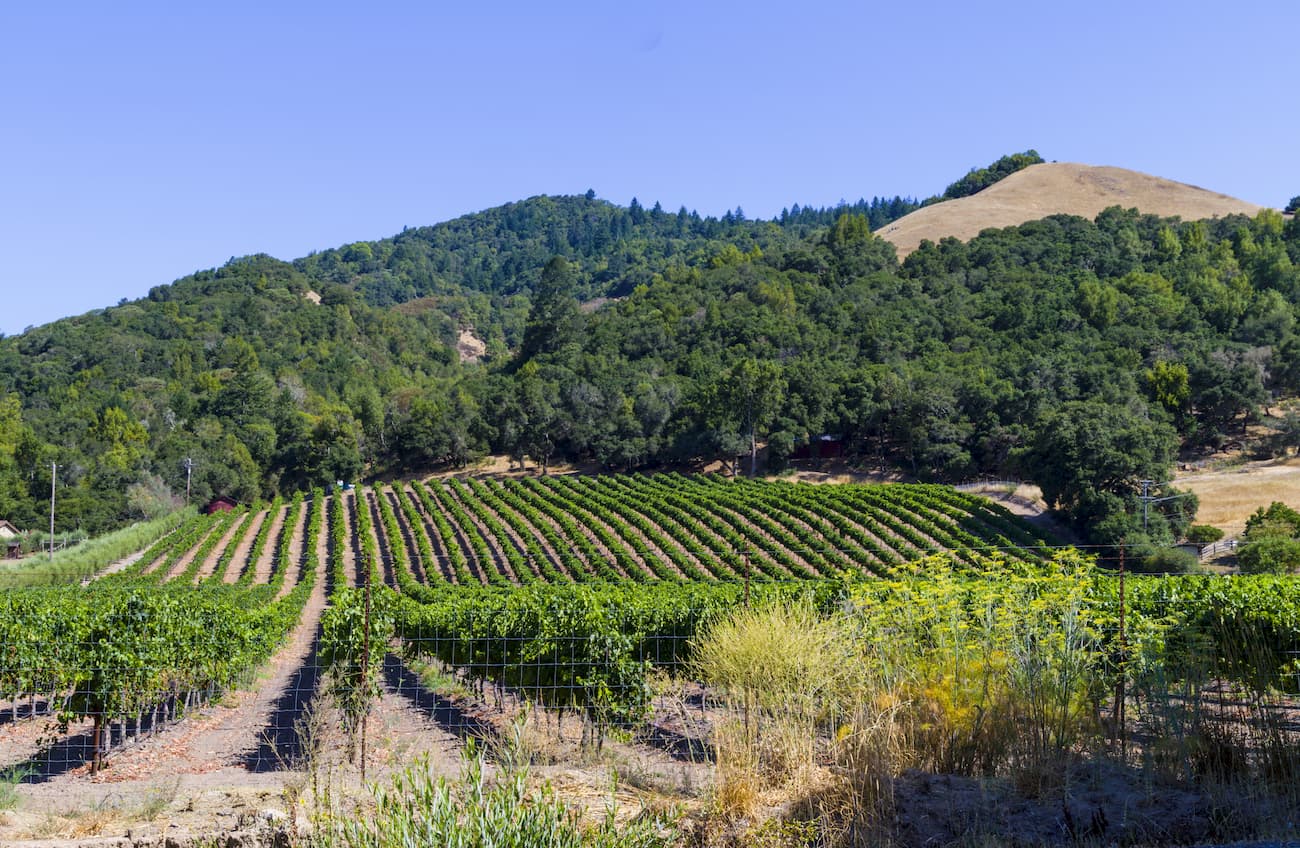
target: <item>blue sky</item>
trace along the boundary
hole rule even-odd
[[[1005,153],[1034,147],[1049,159],[1129,167],[1279,207],[1300,192],[1295,45],[1300,6],[1292,2],[1220,5],[1159,2],[1023,3],[828,2],[824,3],[355,3],[14,3],[0,6],[0,278],[0,333],[144,295],[150,287],[254,251],[289,259],[358,239],[376,238],[536,194],[596,191],[601,197],[718,214],[740,205],[750,217],[770,217],[792,203],[827,205],[864,196],[927,195]]]

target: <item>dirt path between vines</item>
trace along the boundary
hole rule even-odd
[[[380,495],[386,499],[393,514],[401,537],[401,542],[407,553],[407,568],[410,575],[417,583],[428,585],[427,572],[429,564],[424,562],[420,546],[416,540],[416,530],[412,525],[403,509],[395,488],[390,487]]]
[[[553,519],[538,510],[530,517],[526,515],[513,503],[507,497],[519,499],[519,492],[508,492],[500,481],[488,481],[487,484],[503,508],[495,511],[505,519],[501,509],[508,510],[508,515],[515,517],[509,523],[516,523],[521,527],[526,527],[532,538],[536,540],[546,558],[558,572],[571,580],[574,576],[558,550],[539,524],[543,522],[553,531],[557,540],[562,539],[566,536]],[[595,569],[581,549],[571,544],[573,554],[582,563],[584,572],[595,573]]]
[[[322,720],[309,721],[322,678],[317,656],[321,617],[327,605],[329,544],[326,526],[315,541],[303,539],[305,520],[294,526],[297,557],[312,543],[317,553],[316,581],[299,621],[286,642],[249,685],[148,738],[109,755],[106,768],[93,778],[85,765],[18,788],[19,808],[0,818],[0,844],[35,836],[142,835],[178,836],[187,833],[217,833],[251,825],[270,810],[277,816],[291,810],[313,776],[334,782],[339,790],[354,794],[362,789],[356,767],[346,764],[346,749],[336,716],[322,701],[315,708]],[[412,674],[398,664],[385,673],[385,690],[368,719],[368,777],[376,778],[419,753],[428,754],[438,773],[452,774],[458,769],[462,742],[420,706],[421,691]],[[307,748],[299,730],[314,727],[316,745]],[[33,736],[37,722],[7,730]],[[349,582],[356,583],[356,556],[349,560]],[[154,805],[162,809],[141,820]]]
[[[526,540],[516,525],[518,514],[489,490],[482,493],[476,493],[485,511],[500,525],[512,546],[528,565],[536,579],[546,580],[539,568],[542,564],[533,561],[529,548],[529,541],[540,539],[540,535],[534,531],[530,532],[531,540]],[[559,559],[548,554],[546,546],[542,546],[541,550],[548,563],[566,580],[572,582],[572,577],[567,568]]]
[[[386,528],[384,527],[377,501],[381,495],[375,488],[369,488],[361,496],[361,504],[359,508],[364,508],[369,519],[370,535],[374,542],[378,553],[380,578],[384,584],[392,588],[396,588],[396,565],[390,540],[388,540]]]
[[[654,571],[631,543],[621,528],[625,528],[631,533],[634,529],[611,511],[611,521],[607,521],[596,513],[586,508],[580,499],[572,496],[574,492],[557,490],[539,490],[537,494],[574,518],[581,528],[586,521],[593,526],[599,526],[609,534],[612,540],[622,539],[628,542],[625,552],[649,579],[657,579]],[[611,554],[610,564],[627,579],[635,579],[620,566],[616,558]],[[614,521],[618,521],[623,527],[615,526]],[[609,550],[607,546],[600,545],[600,549]]]
[[[282,564],[282,568],[291,569],[276,597],[282,598],[293,590],[294,586],[302,580],[308,542],[305,537],[309,516],[312,510],[320,508],[320,505],[307,500],[301,510],[296,522],[289,532],[292,533],[288,555],[288,562]],[[319,570],[327,567],[326,559],[318,557],[317,564]],[[324,578],[318,573],[318,582],[324,582]]]
[[[222,577],[223,582],[230,584],[237,583],[245,568],[249,566],[247,562],[253,545],[263,522],[268,520],[269,512],[264,511],[250,517],[244,524],[246,529],[227,565],[226,569]]]
[[[357,500],[354,490],[337,496],[342,498],[343,532],[344,547],[343,556],[344,571],[347,578],[347,586],[352,587],[359,585],[357,581],[357,569],[359,537],[357,531],[354,511],[357,507]]]
[[[146,550],[140,550],[112,563],[99,572],[95,574],[85,578],[81,582],[82,587],[88,586],[91,582],[123,571],[134,565],[141,560],[146,552]]]
[[[224,553],[248,522],[249,516],[246,511],[233,521],[223,536],[201,564],[196,574],[195,583],[200,582],[213,575]]]
[[[490,532],[470,507],[466,499],[461,495],[466,493],[447,485],[443,490],[449,501],[457,503],[472,526],[459,528],[463,534],[477,534],[485,543],[492,563],[479,563],[486,582],[489,568],[493,568],[509,582],[518,586],[520,582],[506,556],[501,540],[497,539],[495,534]],[[455,526],[459,523],[449,514],[448,519]]]
[[[284,504],[270,519],[272,523],[266,538],[266,543],[256,561],[248,566],[253,569],[252,583],[257,584],[265,584],[270,582],[281,535],[288,513],[292,508],[290,504]]]
[[[179,577],[187,571],[206,541],[212,534],[217,532],[218,527],[214,524],[196,540],[193,546],[186,551],[176,560],[163,578],[162,582],[169,582]]]

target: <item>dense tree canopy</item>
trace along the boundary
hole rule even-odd
[[[1112,539],[1139,532],[1137,480],[1165,481],[1179,446],[1213,448],[1237,439],[1272,393],[1300,392],[1300,340],[1295,329],[1300,290],[1300,225],[1275,213],[1187,224],[1112,207],[1092,221],[1061,215],[959,241],[925,242],[901,264],[866,212],[844,207],[833,216],[793,209],[777,222],[751,221],[738,212],[716,219],[578,197],[540,197],[375,242],[359,242],[289,263],[253,255],[154,289],[149,297],[0,339],[0,517],[34,527],[49,493],[51,461],[60,469],[60,526],[99,530],[129,518],[128,488],[158,478],[183,493],[185,459],[192,459],[194,499],[225,493],[245,500],[341,479],[462,464],[490,450],[547,465],[562,457],[620,470],[722,459],[775,468],[822,433],[837,436],[855,461],[895,467],[924,480],[1020,473],[1041,483],[1050,500],[1094,537]],[[1166,538],[1186,524],[1172,503],[1152,508],[1151,535]],[[486,342],[482,361],[463,361],[456,346],[465,332]]]
[[[1036,150],[1031,149],[1024,152],[1005,156],[985,168],[973,170],[956,182],[948,186],[943,195],[943,199],[954,199],[972,195],[995,183],[1009,175],[1032,165],[1044,163],[1043,159]]]

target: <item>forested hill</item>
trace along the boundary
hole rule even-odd
[[[870,232],[871,209],[888,215],[889,200],[833,211],[790,210],[783,225],[732,214],[716,220],[578,197],[536,198],[375,242],[359,242],[289,263],[251,256],[155,289],[146,298],[0,339],[0,515],[34,528],[47,507],[50,462],[59,463],[59,526],[101,530],[184,490],[184,458],[194,459],[194,499],[225,493],[243,499],[364,474],[411,473],[497,451],[547,462],[564,456],[620,470],[748,455],[759,444],[773,469],[812,435],[840,434],[853,455],[927,479],[956,479],[980,472],[1027,475],[1097,539],[1133,533],[1134,481],[1166,478],[1177,447],[1234,439],[1268,395],[1300,390],[1300,344],[1293,329],[1300,295],[1300,226],[1274,213],[1185,224],[1110,208],[1092,221],[1062,215],[958,242],[925,243],[900,266],[893,247]],[[453,345],[466,327],[488,340],[485,363],[460,363]],[[1151,533],[1168,537],[1172,525],[1155,514]]]

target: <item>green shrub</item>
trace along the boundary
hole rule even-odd
[[[1300,535],[1300,513],[1280,502],[1273,501],[1268,508],[1261,507],[1246,521],[1245,536],[1280,535],[1295,536]]]
[[[483,775],[482,762],[472,750],[467,753],[462,773],[456,782],[434,777],[428,759],[422,759],[393,777],[390,786],[375,788],[376,807],[371,815],[334,817],[321,844],[346,848],[405,848],[409,846],[455,846],[459,848],[488,848],[492,846],[526,846],[534,848],[656,848],[673,845],[676,835],[672,820],[662,816],[643,816],[625,825],[616,824],[612,805],[599,825],[583,827],[577,812],[556,796],[548,783],[530,792],[525,769],[506,770],[490,781]]]
[[[19,800],[19,796],[17,792],[17,787],[28,775],[31,771],[21,766],[16,766],[0,771],[0,813],[17,807]]]
[[[1188,530],[1186,536],[1187,541],[1198,544],[1210,544],[1219,541],[1225,536],[1225,532],[1219,528],[1208,525],[1192,525]]]
[[[1300,540],[1279,536],[1265,536],[1242,546],[1238,552],[1238,563],[1242,573],[1255,574],[1287,574],[1300,570]]]
[[[1199,558],[1191,552],[1177,548],[1162,548],[1154,551],[1137,562],[1141,564],[1133,570],[1147,573],[1171,573],[1178,574],[1196,572],[1199,568]]]

